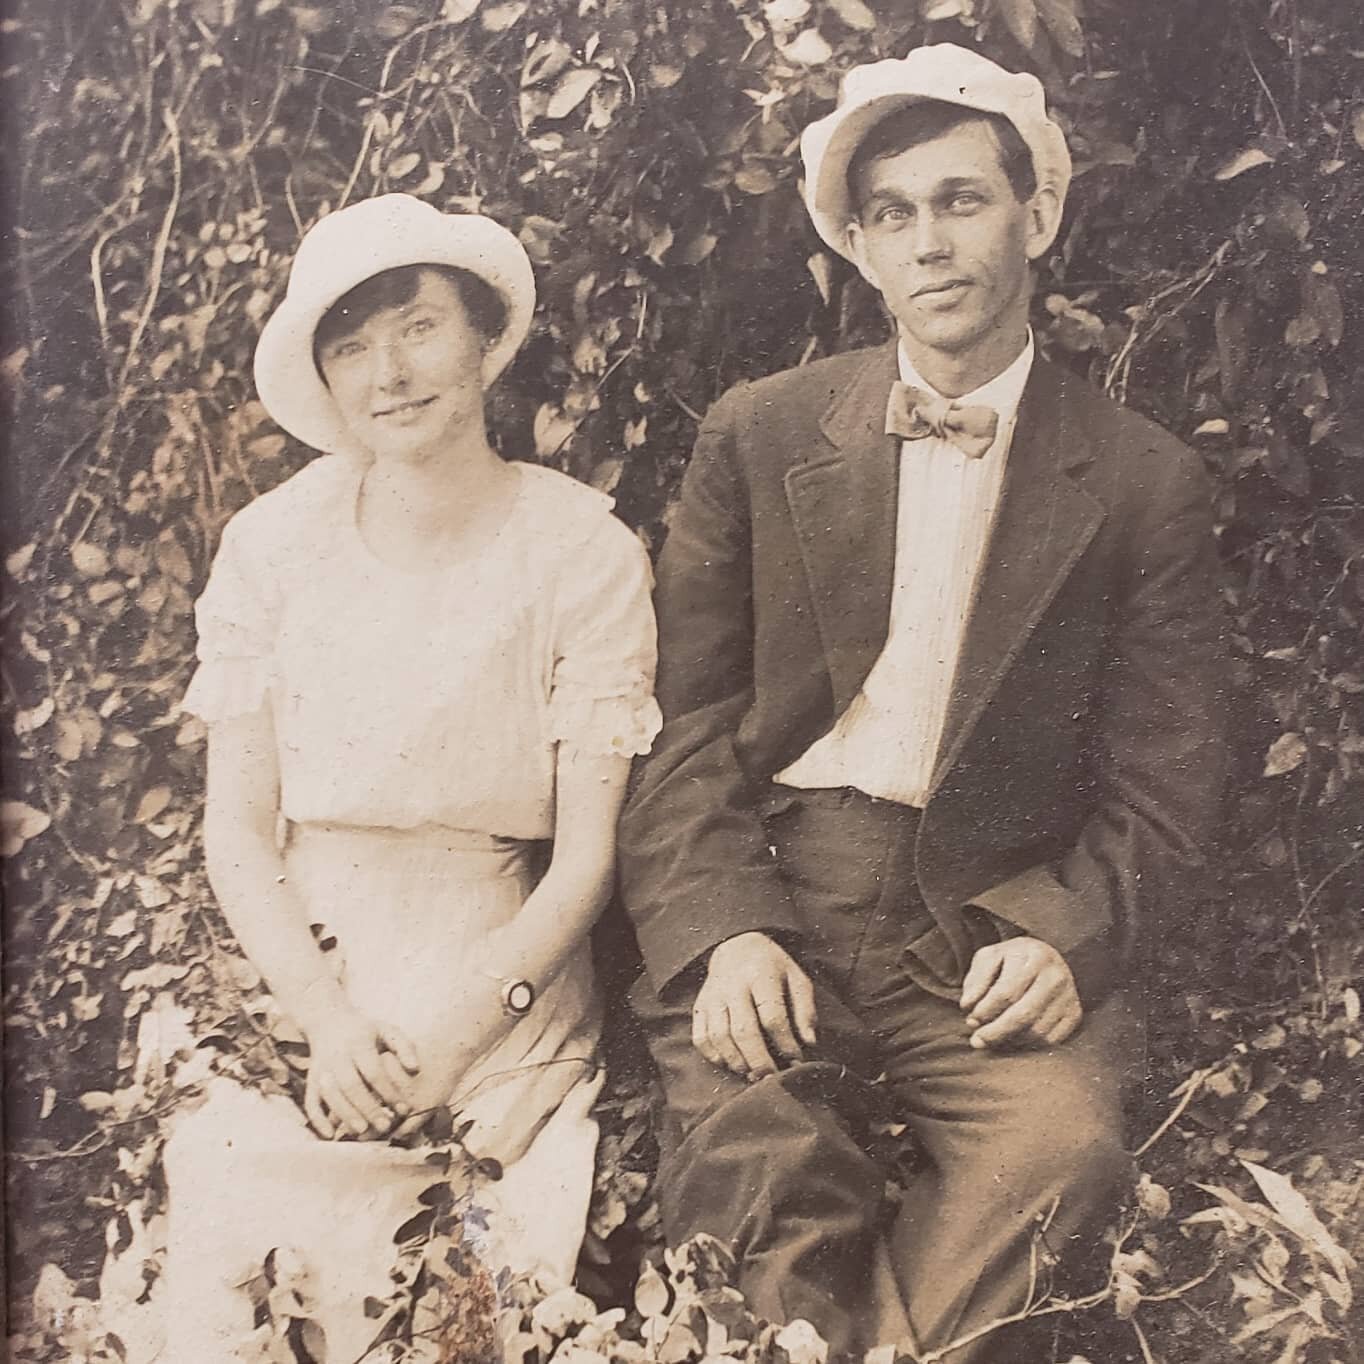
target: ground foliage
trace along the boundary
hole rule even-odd
[[[1134,1117],[1145,1175],[1087,1298],[1050,1295],[1041,1238],[1037,1310],[1056,1326],[1056,1359],[1345,1363],[1358,1345],[1349,1253],[1359,1248],[1361,779],[1364,756],[1364,396],[1352,381],[1364,357],[1360,218],[1364,208],[1364,17],[1333,0],[1005,0],[419,0],[15,0],[3,25],[8,229],[3,389],[10,430],[5,601],[6,1101],[16,1359],[117,1360],[156,1268],[159,1121],[216,1069],[289,1090],[305,1062],[211,905],[197,845],[203,730],[175,712],[192,663],[192,605],[225,518],[307,458],[268,421],[250,388],[250,355],[301,231],[326,209],[389,189],[492,214],[518,232],[535,262],[541,300],[535,333],[495,396],[494,428],[508,454],[553,463],[616,495],[621,513],[656,545],[701,412],[730,382],[886,334],[875,300],[814,237],[798,201],[798,130],[830,106],[843,68],[947,38],[1039,72],[1071,137],[1077,172],[1062,238],[1040,281],[1035,321],[1042,346],[1193,443],[1212,472],[1233,629],[1237,776],[1226,841],[1226,904],[1160,929],[1148,1078]],[[752,1319],[713,1245],[661,1252],[648,1184],[653,1151],[648,1088],[635,1040],[617,1036],[582,1296],[504,1284],[525,1360],[817,1360],[820,1342]],[[477,1357],[479,1275],[457,1259],[480,1177],[450,1144],[425,1225],[409,1230],[375,1360]],[[306,1296],[284,1252],[261,1268],[258,1359],[289,1360],[308,1346]],[[463,1309],[442,1299],[452,1275],[466,1286]]]

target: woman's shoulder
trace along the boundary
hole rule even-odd
[[[554,469],[526,463],[519,466],[526,483],[526,506],[536,534],[551,548],[568,552],[599,549],[599,553],[616,556],[646,553],[637,536],[614,513],[614,498]]]
[[[340,456],[325,455],[317,458],[277,486],[254,499],[231,518],[224,532],[224,539],[233,541],[240,547],[272,557],[295,548],[306,554],[316,550],[316,545],[310,542],[310,531],[319,525],[331,523],[342,500],[348,492],[353,496],[360,471],[353,461]]]

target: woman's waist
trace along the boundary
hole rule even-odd
[[[425,874],[458,880],[477,880],[532,875],[541,869],[546,843],[434,823],[402,828],[328,821],[285,821],[283,826],[282,845],[286,862],[306,863],[319,856],[334,868],[349,867],[359,876],[389,872],[402,875]]]

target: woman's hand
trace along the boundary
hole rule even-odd
[[[335,1009],[305,1028],[311,1054],[304,1103],[305,1115],[318,1135],[328,1140],[347,1134],[360,1138],[382,1138],[412,1112],[413,1081],[420,1069],[415,1047],[396,1027],[380,1025],[350,1005]]]

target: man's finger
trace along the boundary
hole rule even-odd
[[[1051,1001],[1049,993],[1040,987],[1026,991],[1021,999],[1011,1005],[991,1021],[976,1029],[970,1039],[970,1044],[976,1048],[994,1045],[1010,1040],[1028,1029],[1049,1005]]]
[[[979,949],[974,953],[963,983],[959,1004],[963,1011],[970,1011],[984,996],[999,974],[1003,964],[1003,956],[998,945],[990,945]]]
[[[746,1079],[749,1073],[749,1065],[732,1035],[730,1028],[728,1011],[721,1008],[710,1019],[708,1039],[716,1055],[715,1063]]]
[[[749,1075],[753,1077],[774,1073],[778,1069],[769,1051],[751,998],[737,1010],[728,1010],[728,1031],[731,1039],[743,1057]]]
[[[808,976],[800,969],[794,967],[786,972],[785,986],[796,1030],[805,1046],[812,1048],[817,1045],[816,1025],[817,1015],[813,985]]]
[[[1047,1036],[1047,1041],[1052,1045],[1058,1045],[1069,1039],[1079,1026],[1083,1019],[1083,1010],[1077,1002],[1072,1002],[1065,1010],[1059,1022],[1051,1028]]]
[[[794,1034],[784,992],[779,991],[775,997],[770,995],[759,996],[755,991],[754,1000],[757,1014],[766,1037],[772,1042],[783,1057],[789,1061],[798,1061],[803,1057],[802,1049]]]
[[[1015,958],[1007,958],[1003,963],[999,974],[981,998],[970,1008],[968,1017],[973,1025],[986,1023],[997,1017],[1024,998],[1034,984],[1035,975],[1033,966]]]

